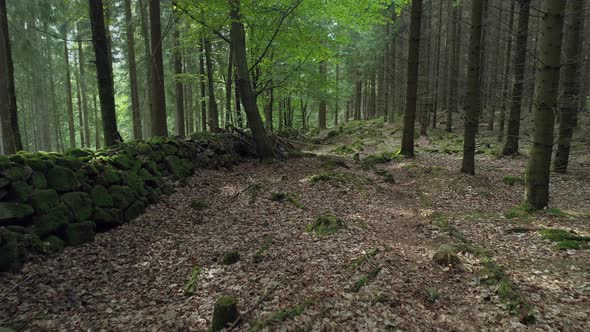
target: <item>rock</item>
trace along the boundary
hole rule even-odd
[[[131,171],[125,173],[125,179],[124,181],[126,185],[127,185],[139,195],[142,196],[146,196],[147,192],[144,186],[144,181],[140,179],[140,177],[135,173]]]
[[[0,229],[0,271],[3,272],[18,270],[24,262],[27,256],[26,250],[21,241],[22,235],[8,231],[4,229]]]
[[[5,200],[15,202],[20,202],[22,203],[27,202],[34,189],[24,181],[16,181],[12,182],[11,186],[5,199]]]
[[[44,248],[44,252],[47,254],[55,254],[59,253],[63,251],[65,246],[65,242],[57,236],[52,235],[48,237],[43,241]]]
[[[30,182],[32,186],[36,189],[46,189],[47,187],[47,180],[44,174],[38,171],[34,171],[31,176]]]
[[[92,210],[93,204],[90,195],[84,192],[70,192],[62,195],[62,200],[65,206],[69,209],[74,221],[83,221],[89,218],[92,214],[93,208]]]
[[[119,209],[124,209],[128,207],[135,199],[135,192],[130,188],[126,186],[114,185],[109,190],[110,195],[112,196],[115,207]]]
[[[30,216],[34,214],[34,210],[32,206],[25,204],[14,202],[0,202],[0,224],[9,224],[15,220],[20,220]]]
[[[83,162],[81,159],[73,157],[66,156],[61,158],[57,158],[55,161],[56,165],[63,167],[68,168],[74,171],[75,171],[81,168]]]
[[[443,244],[439,247],[437,251],[433,257],[433,261],[442,266],[455,266],[460,264],[460,260],[458,256],[457,256],[455,252],[455,248],[451,246]]]
[[[109,192],[104,186],[100,185],[96,185],[91,189],[90,194],[92,200],[94,205],[98,207],[105,208],[109,208],[113,207],[114,203],[113,204],[113,199],[109,193]]]
[[[8,180],[12,182],[13,181],[25,180],[26,176],[24,167],[20,166],[12,166],[3,171],[2,173]]]
[[[214,306],[214,309],[212,321],[211,330],[215,332],[220,331],[225,328],[232,324],[236,321],[239,315],[238,313],[236,299],[230,296],[223,296],[217,300]]]
[[[16,154],[9,156],[10,161],[13,163],[15,163],[21,165],[27,165],[28,163],[26,158],[21,154],[18,153]]]
[[[29,202],[35,210],[37,214],[44,214],[48,212],[53,208],[60,204],[60,200],[59,196],[56,190],[52,189],[47,189],[45,190],[37,190],[32,193],[30,197]]]
[[[136,218],[144,212],[144,206],[143,202],[139,201],[136,201],[128,207],[125,211],[125,219],[126,221],[130,221]]]
[[[35,171],[39,172],[44,173],[55,165],[49,160],[46,160],[34,157],[30,159],[29,160],[29,166]]]
[[[54,207],[46,213],[36,218],[34,222],[35,232],[42,238],[52,234],[57,234],[61,231],[68,225],[69,221],[69,217],[70,213],[66,207],[61,206]]]
[[[91,157],[93,156],[93,152],[91,150],[78,148],[74,148],[66,151],[65,154],[66,155],[76,158],[80,158]]]
[[[92,221],[82,221],[84,222],[73,223],[68,225],[63,233],[63,238],[68,245],[73,246],[89,242],[93,240],[96,232],[96,224]]]
[[[128,170],[132,168],[135,162],[134,158],[126,154],[118,154],[113,157],[111,161],[114,166],[120,169],[124,170]]]
[[[75,173],[70,169],[61,166],[57,166],[47,172],[47,181],[48,187],[56,190],[59,192],[65,192],[72,191],[78,188],[80,184],[75,176]]]
[[[112,228],[117,226],[123,223],[124,219],[122,215],[122,211],[120,209],[95,207],[94,211],[93,218],[98,230],[104,230]]]
[[[0,170],[3,170],[8,168],[11,166],[11,162],[8,156],[2,155],[0,155]]]
[[[335,216],[329,215],[318,216],[314,222],[306,226],[306,232],[314,232],[318,235],[329,235],[335,233],[339,230],[345,226],[343,221]]]
[[[103,174],[109,184],[118,184],[121,182],[121,178],[119,172],[112,167],[111,166],[107,166],[104,171]]]

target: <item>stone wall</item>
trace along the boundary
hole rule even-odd
[[[159,201],[159,196],[173,192],[172,182],[192,175],[195,168],[208,168],[229,167],[249,150],[241,141],[228,134],[218,135],[201,134],[189,139],[153,138],[148,141],[135,141],[95,152],[87,149],[72,149],[63,154],[40,152],[36,153],[22,152],[8,156],[0,156],[0,271],[13,271],[19,269],[30,253],[53,254],[61,252],[65,246],[75,246],[93,240],[96,232],[104,231],[130,221],[139,216],[149,204]]]

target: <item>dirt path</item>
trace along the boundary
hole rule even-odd
[[[342,181],[310,182],[309,177],[327,170],[321,158],[303,158],[268,165],[246,162],[229,171],[201,171],[162,203],[150,207],[143,216],[119,228],[98,235],[93,243],[68,249],[55,258],[36,258],[19,273],[0,275],[0,295],[25,278],[31,278],[0,302],[0,321],[29,321],[26,331],[82,330],[129,331],[206,330],[209,326],[214,300],[223,294],[235,295],[245,320],[237,330],[249,330],[256,322],[268,320],[275,312],[300,306],[302,312],[275,323],[271,329],[298,330],[506,331],[511,330],[555,330],[582,331],[588,324],[590,307],[588,278],[590,255],[588,250],[558,251],[534,232],[506,235],[505,231],[516,224],[501,217],[501,212],[518,203],[521,190],[501,184],[497,176],[508,165],[488,163],[489,169],[485,175],[474,177],[462,176],[455,171],[456,156],[433,158],[423,156],[414,161],[390,163],[380,166],[393,174],[395,184],[351,161],[347,162],[351,169],[337,168],[335,172],[349,175]],[[431,260],[439,244],[453,242],[431,219],[434,212],[447,214],[449,220],[475,242],[489,250],[507,270],[534,306],[538,323],[528,328],[509,314],[490,287],[478,286],[475,281],[479,267],[478,259],[466,254],[462,268],[441,267]],[[322,237],[304,232],[306,225],[322,214],[334,214],[345,222],[346,227],[333,235]],[[574,218],[543,217],[529,225],[556,224],[588,232],[588,215]],[[183,295],[182,289],[195,265],[202,269],[196,294],[190,297]],[[291,193],[305,206],[302,210],[287,202],[271,202],[271,192]],[[227,266],[220,264],[221,255],[235,248],[242,257],[237,264]],[[380,271],[357,292],[349,291],[356,282],[372,271]],[[273,241],[258,264],[252,260],[269,236]],[[206,199],[209,207],[198,211],[189,206],[195,198]],[[355,260],[378,247],[379,253],[355,267]],[[564,178],[562,185],[566,187],[581,179]],[[569,205],[587,213],[584,206],[570,201]],[[255,197],[250,194],[255,187],[259,188]]]

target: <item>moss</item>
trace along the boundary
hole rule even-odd
[[[346,155],[351,154],[356,152],[354,149],[346,145],[342,145],[331,151],[337,154],[344,155]]]
[[[121,183],[121,177],[119,172],[115,169],[113,167],[107,166],[104,170],[103,175],[108,182],[108,183],[112,185]]]
[[[124,216],[126,221],[130,221],[140,216],[144,211],[145,210],[144,205],[141,201],[137,201],[133,203],[125,210]]]
[[[72,157],[79,158],[92,157],[95,155],[94,154],[91,149],[74,148],[66,151],[64,154]]]
[[[328,138],[332,138],[337,136],[339,135],[339,131],[337,130],[332,130],[328,132],[327,135]]]
[[[378,164],[381,164],[389,162],[403,158],[402,156],[397,153],[391,152],[384,152],[382,153],[370,155],[364,158],[363,158],[362,162],[365,167],[373,167]]]
[[[44,253],[49,254],[56,254],[60,253],[64,250],[65,244],[65,242],[58,237],[54,235],[52,235],[48,237],[43,241],[44,249]]]
[[[377,267],[372,269],[369,273],[360,278],[349,290],[351,292],[358,292],[363,287],[371,281],[375,279],[381,270],[383,268],[379,267]]]
[[[335,158],[322,158],[322,160],[321,167],[328,170],[333,170],[339,168],[343,168],[348,169],[349,167],[344,160]]]
[[[122,224],[124,220],[121,209],[109,208],[105,208],[95,207],[93,212],[92,219],[95,223],[98,230],[107,230]]]
[[[0,272],[13,271],[18,270],[24,262],[27,256],[27,252],[21,241],[23,235],[14,233],[4,229],[0,229]]]
[[[545,239],[553,241],[560,241],[574,239],[575,235],[566,230],[560,229],[545,229],[540,231],[539,232],[539,233],[543,239]]]
[[[149,155],[152,151],[152,147],[150,144],[143,142],[139,143],[138,143],[136,147],[139,154],[145,155]]]
[[[135,199],[135,192],[130,188],[126,186],[114,185],[109,188],[109,192],[113,200],[115,207],[119,209],[124,209],[128,207]]]
[[[79,183],[73,171],[67,168],[59,166],[57,166],[47,172],[47,179],[48,187],[56,190],[59,192],[65,192],[72,191],[79,187]]]
[[[111,162],[116,168],[124,170],[128,170],[132,168],[135,162],[134,158],[129,155],[121,153],[116,155],[112,157]]]
[[[558,208],[554,207],[550,208],[545,209],[545,213],[555,216],[560,217],[566,217],[569,215]]]
[[[144,185],[144,181],[134,172],[130,171],[129,172],[125,172],[124,177],[124,183],[127,185],[139,195],[142,196],[148,195]]]
[[[286,200],[287,196],[287,194],[282,192],[272,192],[271,195],[271,201],[277,202],[281,202]]]
[[[335,216],[329,215],[318,216],[314,222],[315,223],[308,224],[306,228],[306,232],[314,232],[318,235],[328,235],[336,233],[339,230],[344,227],[344,222]]]
[[[328,171],[326,172],[322,172],[322,173],[311,176],[309,179],[311,183],[324,182],[338,182],[342,183],[347,182],[351,180],[351,176],[347,174],[338,172]]]
[[[44,174],[36,171],[32,173],[30,181],[31,185],[36,189],[46,189],[47,187],[47,180]]]
[[[521,176],[512,176],[508,175],[503,177],[502,180],[505,184],[512,186],[517,185],[524,185],[524,178]]]
[[[64,204],[69,210],[72,216],[74,221],[78,221],[78,222],[86,220],[92,215],[93,209],[93,204],[90,195],[84,192],[70,192],[62,195],[62,200]]]
[[[29,203],[33,206],[37,214],[44,214],[48,212],[55,207],[60,204],[60,199],[58,194],[56,190],[52,189],[47,189],[45,190],[38,190],[34,191],[30,197]]]
[[[251,184],[243,191],[248,194],[250,204],[254,203],[259,193],[262,189],[262,188],[259,184],[253,183],[255,184]]]
[[[313,303],[310,301],[305,301],[305,302],[294,307],[278,311],[273,313],[268,319],[264,320],[257,320],[255,324],[249,331],[251,332],[255,332],[263,330],[268,327],[272,326],[277,325],[287,320],[293,319],[303,313],[307,307],[308,307]]]
[[[194,266],[191,271],[191,275],[189,279],[183,288],[183,294],[187,296],[191,296],[195,294],[198,283],[198,278],[201,272],[201,268],[198,266]]]
[[[14,202],[0,202],[0,222],[4,222],[10,220],[18,220],[23,219],[30,216],[34,214],[34,210],[32,206],[25,204]]]
[[[26,176],[26,175],[24,167],[20,166],[12,166],[3,171],[2,173],[6,178],[12,182],[14,181],[25,180]]]
[[[169,155],[164,158],[164,163],[167,170],[171,173],[180,177],[186,177],[191,175],[193,171],[189,168],[189,164],[185,162],[178,157],[174,155]]]
[[[83,162],[80,159],[72,157],[67,157],[57,158],[55,160],[56,165],[59,166],[67,168],[71,170],[75,171],[81,168]]]
[[[564,250],[573,249],[577,250],[581,248],[580,243],[580,242],[573,240],[562,240],[557,243],[557,245],[560,250]]]
[[[10,161],[13,163],[21,165],[27,165],[28,163],[27,158],[22,153],[20,150],[21,153],[14,154],[9,156]]]
[[[2,155],[0,155],[0,170],[3,170],[8,168],[11,166],[11,162],[8,156]]]
[[[366,262],[372,257],[376,256],[379,252],[379,248],[374,248],[369,250],[364,254],[360,257],[355,259],[352,264],[350,268],[355,269],[358,267],[362,265]]]
[[[272,243],[272,237],[269,235],[265,235],[263,238],[263,244],[261,248],[254,254],[253,258],[253,262],[255,263],[259,263],[263,261],[266,252],[270,247]]]
[[[203,199],[196,199],[192,200],[190,205],[192,209],[197,210],[201,210],[205,209],[209,207],[208,202]]]
[[[214,332],[220,331],[232,324],[238,319],[239,315],[237,307],[237,302],[235,298],[230,296],[221,296],[216,302],[214,306],[214,310],[212,320],[211,330]]]
[[[455,254],[456,249],[451,246],[442,244],[437,250],[433,257],[433,261],[442,266],[455,266],[460,264],[460,258]]]
[[[95,206],[103,208],[109,208],[113,207],[114,203],[113,204],[113,199],[106,188],[101,185],[95,185],[90,192],[90,196]]]
[[[227,252],[223,255],[222,262],[223,265],[231,265],[236,263],[240,260],[240,256],[238,252],[234,250]]]
[[[29,185],[23,181],[16,181],[12,182],[7,195],[4,200],[23,203],[28,201],[29,198],[33,191],[33,187]]]
[[[527,204],[523,204],[512,208],[506,212],[504,214],[506,218],[511,219],[528,219],[531,217],[531,213],[534,209],[529,205]]]
[[[287,200],[296,207],[300,209],[304,209],[304,205],[292,195],[290,193],[287,197]]]
[[[63,234],[63,238],[69,246],[73,246],[82,244],[93,240],[96,232],[96,224],[92,221],[84,221],[82,222],[74,223],[67,225]]]

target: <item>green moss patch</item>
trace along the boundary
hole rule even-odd
[[[220,331],[229,326],[233,323],[238,319],[239,315],[237,308],[237,302],[235,298],[231,296],[221,296],[216,302],[214,306],[213,318],[212,319],[211,331],[215,332]]]
[[[270,327],[278,325],[285,321],[292,319],[302,314],[312,303],[311,301],[305,301],[305,302],[294,307],[277,311],[270,315],[270,317],[264,320],[257,320],[254,326],[249,331],[253,332],[261,331],[267,328],[270,330],[274,330]]]
[[[73,246],[82,244],[93,240],[96,232],[96,224],[92,221],[86,221],[82,222],[74,223],[68,225],[64,231],[63,238],[68,245]]]
[[[57,166],[47,172],[47,183],[48,187],[54,189],[59,192],[67,192],[72,191],[78,188],[80,184],[77,179],[74,172],[70,169],[61,166]]]
[[[351,292],[357,292],[371,281],[375,279],[381,270],[383,268],[379,267],[375,267],[377,268],[374,268],[361,278],[353,284],[349,290]]]
[[[183,294],[187,296],[191,296],[195,294],[198,283],[198,279],[201,272],[201,268],[198,266],[192,267],[191,274],[189,278],[189,279],[183,288]]]
[[[520,176],[515,176],[507,175],[509,176],[505,176],[502,178],[502,182],[506,184],[511,186],[518,185],[524,185],[525,181],[524,182],[524,177]]]
[[[240,260],[240,256],[238,252],[234,250],[227,252],[223,255],[222,260],[222,264],[225,265],[231,265],[236,263]]]
[[[510,209],[504,213],[504,216],[508,219],[529,219],[533,216],[530,214],[534,211],[533,207],[527,204],[524,204],[517,206]]]
[[[577,235],[573,232],[562,229],[546,229],[538,231],[543,239],[549,240],[557,243],[557,247],[561,250],[578,249],[585,249],[590,248],[590,237]]]
[[[433,261],[442,266],[455,266],[460,264],[460,260],[456,253],[456,249],[452,246],[447,245],[443,244],[444,245],[440,245],[433,257]]]
[[[404,157],[394,152],[383,152],[381,153],[375,154],[367,156],[363,158],[362,162],[365,167],[373,167],[378,164],[388,163],[389,162],[402,159]]]
[[[345,224],[342,220],[334,216],[330,215],[325,215],[317,217],[314,222],[306,226],[305,232],[314,232],[318,235],[330,235],[335,233],[340,229],[344,228]]]
[[[192,209],[197,210],[201,210],[205,209],[209,207],[208,202],[203,199],[196,199],[192,200],[190,205]]]
[[[355,269],[371,259],[371,258],[375,256],[380,252],[378,248],[374,248],[369,250],[361,256],[353,260],[352,264],[351,265],[351,269]]]
[[[344,183],[347,182],[351,181],[351,175],[344,173],[336,172],[332,171],[328,171],[326,172],[322,172],[322,173],[311,176],[309,179],[311,183],[326,182]]]
[[[41,237],[45,237],[49,235],[58,233],[64,229],[68,225],[69,221],[70,212],[66,207],[62,206],[55,206],[44,214],[36,218],[34,224],[35,228],[35,232]]]
[[[560,217],[566,217],[569,215],[558,208],[554,207],[551,208],[547,208],[544,212],[550,215]]]
[[[70,192],[62,195],[62,200],[65,206],[69,209],[74,221],[84,221],[88,219],[92,215],[93,209],[93,204],[89,194],[82,192]]]
[[[33,215],[35,211],[31,205],[24,204],[15,202],[0,202],[0,223],[6,222],[12,220],[20,220]]]

